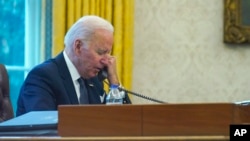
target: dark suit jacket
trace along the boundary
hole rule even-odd
[[[30,111],[51,110],[57,110],[58,105],[75,104],[79,104],[77,96],[71,76],[68,69],[62,52],[58,56],[43,63],[37,66],[30,71],[25,81],[24,82],[19,95],[16,114],[18,116],[22,114],[26,113]],[[100,104],[105,103],[105,99],[106,95],[103,87],[103,83],[96,77],[87,80],[87,87],[86,85],[88,91],[90,104]],[[101,96],[104,101],[101,103]]]

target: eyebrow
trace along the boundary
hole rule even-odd
[[[111,50],[105,49],[99,49],[101,48],[97,49],[98,52],[105,53],[111,53]]]

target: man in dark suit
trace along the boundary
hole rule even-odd
[[[106,67],[107,73],[107,77],[109,84],[120,85],[116,70],[116,58],[110,55],[113,43],[113,26],[108,21],[96,16],[84,16],[75,23],[68,31],[64,39],[65,50],[53,59],[48,60],[32,69],[27,76],[20,91],[16,115],[18,116],[30,111],[53,110],[57,110],[58,105],[73,104],[81,104],[81,94],[79,78],[82,78],[87,95],[87,102],[82,104],[104,104],[106,95],[104,90],[102,81],[98,79],[97,74]]]

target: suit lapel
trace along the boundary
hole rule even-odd
[[[102,103],[101,100],[99,93],[101,92],[98,92],[98,88],[96,86],[93,82],[94,81],[88,80],[86,82],[86,87],[88,92],[89,98],[89,102],[92,104],[98,104]]]
[[[55,61],[57,65],[59,70],[60,70],[60,74],[62,79],[63,85],[64,83],[64,88],[65,88],[69,99],[72,104],[79,104],[79,103],[75,89],[74,84],[73,84],[71,76],[67,66],[64,58],[63,53],[60,53],[55,59]]]

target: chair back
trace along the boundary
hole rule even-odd
[[[9,81],[8,73],[7,72],[6,67],[2,64],[0,64],[0,122],[1,122],[5,121],[14,117],[13,109],[10,98]]]

